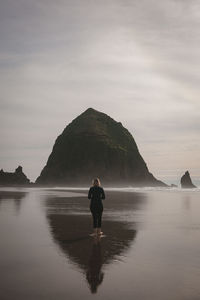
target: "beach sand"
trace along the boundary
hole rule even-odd
[[[89,209],[89,201],[87,197],[87,189],[72,189],[12,188],[0,188],[0,268],[1,272],[0,293],[0,299],[70,299],[88,298],[105,299],[170,299],[200,299],[199,281],[200,277],[200,214],[199,191],[186,191],[162,189],[158,190],[150,190],[142,189],[125,191],[121,190],[105,190],[106,196],[102,222],[103,238],[95,239],[89,235],[92,231],[92,219]]]

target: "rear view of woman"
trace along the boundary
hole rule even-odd
[[[90,187],[88,194],[88,199],[91,199],[90,204],[90,210],[92,214],[93,220],[93,225],[94,233],[91,235],[96,236],[103,234],[103,232],[101,232],[101,222],[103,210],[103,206],[102,199],[105,199],[105,195],[104,190],[100,185],[100,181],[99,178],[95,178],[93,181],[93,185],[94,186]]]

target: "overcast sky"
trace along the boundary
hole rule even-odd
[[[29,178],[34,181],[46,163],[56,138],[63,130],[65,126],[89,107],[102,111],[124,125],[131,132],[150,171],[158,178],[172,182],[181,176],[186,170],[190,171],[192,178],[200,178],[200,70],[200,1],[187,0],[40,0],[0,0],[0,167],[7,171],[12,171],[20,164]]]

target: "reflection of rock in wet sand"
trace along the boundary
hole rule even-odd
[[[14,202],[16,211],[19,212],[22,202],[22,199],[26,196],[26,192],[14,191],[0,191],[0,204],[5,200],[13,200]]]
[[[84,215],[69,215],[47,214],[47,217],[54,240],[58,244],[62,250],[71,261],[73,263],[81,269],[86,275],[87,280],[90,286],[91,292],[96,292],[98,285],[103,281],[103,273],[101,269],[103,265],[112,263],[116,256],[123,255],[130,246],[136,234],[135,230],[131,229],[127,223],[119,221],[107,220],[103,220],[103,229],[107,237],[102,238],[100,242],[93,240],[89,235],[92,229],[91,226],[91,217]]]

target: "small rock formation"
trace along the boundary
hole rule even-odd
[[[106,114],[98,111],[92,108],[88,109],[72,121],[56,139],[52,152],[49,157],[46,165],[39,176],[36,181],[37,184],[50,185],[54,184],[59,185],[87,185],[91,183],[92,178],[99,177],[102,181],[103,185],[122,186],[126,185],[137,186],[165,186],[167,185],[158,180],[150,173],[144,160],[139,152],[138,148],[132,135],[121,123],[116,121]]]
[[[18,168],[16,168],[15,172],[4,172],[2,168],[0,171],[0,185],[26,185],[30,183],[30,181],[27,177],[23,172],[23,170],[21,166],[18,166]]]
[[[170,187],[179,187],[177,185],[173,184],[171,184]]]
[[[196,188],[196,187],[192,182],[191,177],[190,179],[190,175],[188,171],[184,172],[186,173],[181,177],[181,187],[184,188]]]

